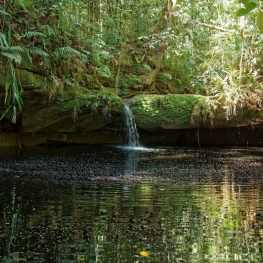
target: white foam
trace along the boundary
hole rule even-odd
[[[134,146],[123,145],[125,146],[117,146],[115,147],[120,148],[124,150],[135,151],[151,152],[157,151],[155,152],[163,151],[166,149],[154,148],[150,148],[141,146],[137,146],[133,147]]]

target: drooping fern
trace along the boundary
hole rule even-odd
[[[35,54],[40,56],[47,57],[50,55],[42,49],[38,47],[33,46],[25,49],[27,52],[31,54]]]
[[[11,107],[13,107],[13,112],[12,123],[16,124],[17,114],[17,105],[21,111],[23,103],[22,96],[23,88],[22,90],[21,85],[18,84],[18,80],[15,72],[15,68],[11,59],[8,59],[7,66],[7,71],[5,85],[5,98],[4,102],[7,107],[6,111],[4,113],[1,117],[1,119],[2,119],[4,115],[8,112]]]
[[[87,60],[87,55],[69,46],[64,46],[66,47],[61,47],[57,49],[54,53],[55,57],[65,57],[67,56],[71,57],[75,57],[85,60]]]
[[[56,50],[54,54],[57,56],[62,56],[66,55],[71,54],[71,55],[80,56],[80,52],[73,48],[69,46],[64,46],[66,47],[61,47]]]
[[[43,24],[42,29],[45,35],[50,36],[54,36],[55,35],[55,31],[53,29],[50,25],[44,25]]]
[[[0,36],[0,55],[4,58],[6,59],[6,68],[7,70],[5,84],[5,97],[4,104],[5,104],[7,108],[5,112],[3,114],[0,119],[2,119],[4,115],[8,112],[11,107],[13,106],[13,114],[12,123],[16,123],[17,112],[16,107],[17,105],[21,111],[22,107],[22,103],[23,105],[22,96],[22,89],[18,83],[17,77],[15,72],[15,68],[14,64],[19,64],[22,62],[22,58],[21,53],[24,53],[25,51],[22,47],[18,46],[10,46],[7,39],[5,34],[1,33]]]
[[[22,60],[22,56],[21,55],[17,50],[13,49],[13,47],[9,47],[7,48],[0,48],[0,54],[4,57],[8,58],[10,61],[14,61],[16,63],[20,64]]]
[[[9,46],[7,41],[6,36],[4,33],[0,33],[0,47],[8,47]]]
[[[18,77],[15,70],[17,64],[21,64],[22,60],[22,54],[26,54],[30,62],[32,63],[32,59],[31,54],[35,54],[46,57],[50,55],[42,49],[35,46],[24,48],[20,46],[14,46],[10,45],[10,41],[8,41],[7,35],[3,33],[0,33],[0,58],[2,57],[4,62],[6,60],[6,69],[5,92],[5,98],[4,103],[6,107],[5,111],[0,118],[0,121],[11,108],[13,108],[13,113],[12,122],[16,124],[17,114],[17,106],[21,110],[23,105],[22,94],[23,90],[21,85],[19,84]],[[25,33],[24,36],[28,38],[33,37],[45,37],[45,33],[37,32],[30,31]]]

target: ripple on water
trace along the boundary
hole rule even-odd
[[[113,147],[69,147],[65,149],[43,149],[36,152],[24,152],[1,159],[0,166],[1,171],[0,182],[0,206],[2,213],[0,217],[0,261],[6,262],[20,258],[20,261],[37,262],[87,262],[91,261],[110,262],[175,262],[179,261],[192,262],[233,262],[242,260],[248,262],[262,262],[263,229],[262,156],[259,151],[246,151],[242,149],[173,149],[167,148],[156,151],[131,151]]]

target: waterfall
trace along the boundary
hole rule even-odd
[[[135,119],[131,110],[128,103],[124,103],[124,107],[125,121],[126,128],[128,136],[128,145],[131,147],[140,147],[139,139],[139,135],[137,129],[135,121]]]

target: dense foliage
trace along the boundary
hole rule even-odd
[[[89,90],[110,88],[122,97],[129,97],[136,93],[186,93],[208,95],[212,98],[209,102],[213,111],[223,105],[228,116],[234,114],[239,106],[262,110],[262,67],[262,35],[263,15],[261,11],[262,1],[234,0],[229,1],[143,0],[82,0],[41,1],[37,0],[5,0],[0,8],[0,52],[1,62],[6,74],[5,91],[6,112],[12,107],[15,122],[17,107],[22,109],[22,88],[19,82],[18,68],[23,68],[44,76],[49,84],[48,94],[51,98],[59,90],[63,90],[65,86],[84,86]]]

